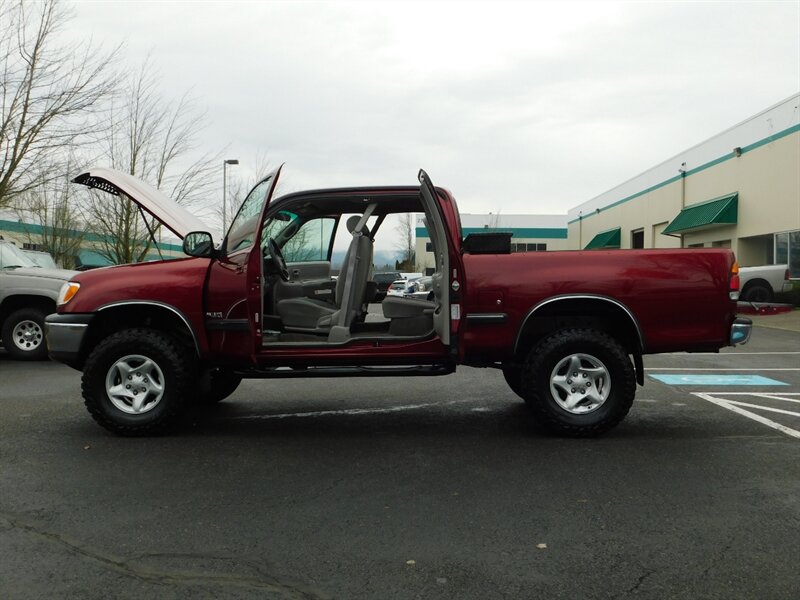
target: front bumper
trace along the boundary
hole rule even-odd
[[[51,314],[45,320],[45,334],[49,355],[52,359],[66,364],[74,368],[79,368],[81,346],[89,325],[94,315],[90,314]]]
[[[747,343],[750,338],[752,330],[752,322],[750,319],[742,317],[737,317],[731,326],[730,337],[730,345],[734,346]]]

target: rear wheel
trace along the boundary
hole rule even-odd
[[[741,295],[741,300],[751,302],[771,302],[773,299],[773,293],[771,288],[763,284],[756,283],[746,286]]]
[[[99,424],[116,434],[134,436],[151,435],[165,432],[181,415],[186,405],[186,397],[192,386],[193,358],[174,338],[162,332],[149,329],[128,329],[113,334],[97,345],[86,361],[82,381],[83,397],[88,411]]]
[[[44,325],[45,315],[43,311],[37,308],[23,308],[12,313],[8,316],[3,324],[1,334],[4,347],[13,358],[20,360],[47,360],[47,348],[44,336]]]
[[[558,434],[576,437],[587,437],[599,435],[614,427],[628,414],[634,398],[636,385],[634,369],[624,348],[612,337],[602,332],[590,329],[571,329],[557,332],[543,340],[530,352],[522,370],[521,383],[526,401],[537,421]]]

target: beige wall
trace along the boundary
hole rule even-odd
[[[800,229],[800,132],[789,135],[722,162],[685,178],[685,207],[735,192],[739,192],[737,225],[712,228],[685,235],[684,246],[702,243],[707,246],[725,246],[728,240],[742,266],[764,264],[767,260],[767,239],[759,236]],[[583,249],[594,236],[601,232],[621,226],[621,248],[630,248],[631,230],[644,228],[645,248],[661,248],[680,247],[680,239],[659,234],[666,224],[677,216],[682,207],[682,181],[678,180],[616,206],[583,216],[582,220],[569,224],[569,248]]]

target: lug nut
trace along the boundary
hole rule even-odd
[[[571,393],[575,393],[576,389],[575,388],[571,388]]]

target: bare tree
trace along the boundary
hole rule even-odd
[[[399,239],[394,246],[401,252],[401,258],[399,262],[398,267],[408,271],[415,269],[415,244],[414,215],[410,213],[399,214],[398,224],[394,227]]]
[[[37,186],[16,197],[14,209],[23,224],[24,234],[28,243],[40,245],[51,254],[55,262],[62,268],[74,268],[74,257],[78,254],[86,236],[79,209],[71,195],[73,185],[64,177],[57,179],[41,178]]]
[[[117,50],[106,53],[99,51],[89,42],[66,44],[57,41],[57,33],[70,19],[70,12],[57,0],[42,0],[38,2],[0,0],[0,208],[9,205],[14,196],[30,191],[44,179],[59,176],[58,170],[47,173],[35,166],[55,162],[88,130],[87,124],[102,101],[115,89],[116,81],[111,69]]]
[[[152,61],[148,58],[137,72],[129,78],[121,94],[112,105],[109,126],[100,139],[103,159],[112,167],[133,175],[159,189],[178,203],[191,204],[199,202],[212,188],[218,156],[196,155],[196,136],[204,128],[205,114],[197,108],[193,99],[186,93],[176,102],[170,102],[158,93],[159,80],[152,67]],[[93,193],[88,205],[88,217],[90,228],[100,237],[98,252],[112,262],[117,264],[143,261],[153,248],[152,237],[159,233],[160,224],[144,215],[137,205],[124,196],[115,197],[104,194]]]

